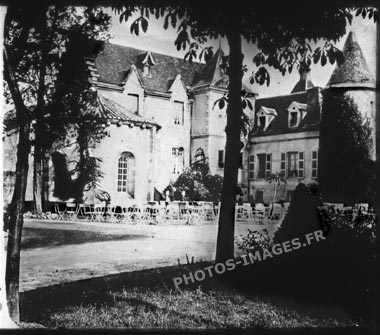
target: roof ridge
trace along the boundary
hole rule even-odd
[[[259,98],[255,100],[257,101],[259,100],[270,99],[284,97],[299,95],[303,95],[307,93],[307,91],[303,91],[301,92],[297,92],[285,94],[279,95],[275,95],[262,98]],[[316,86],[314,86],[313,89],[317,88],[321,88],[322,87]]]
[[[149,52],[163,56],[169,57],[181,60],[186,62],[190,64],[190,62],[186,61],[183,57],[180,57],[174,56],[160,52],[157,52],[150,49],[142,49],[129,46],[118,43],[112,42],[108,42],[109,44],[121,47],[126,48],[132,49],[137,51],[141,51],[141,54],[148,52]],[[204,65],[207,63],[203,63],[198,61],[193,61],[192,63],[195,63]]]

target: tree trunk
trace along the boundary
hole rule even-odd
[[[35,143],[34,153],[33,166],[34,170],[33,177],[33,194],[34,206],[34,210],[36,214],[40,214],[43,212],[42,203],[43,181],[43,177],[42,154],[42,149],[40,145],[37,145],[37,140]],[[38,132],[36,128],[36,140],[38,135],[37,134]]]
[[[229,99],[227,109],[226,144],[226,151],[223,184],[221,199],[221,204],[216,251],[216,262],[223,262],[234,257],[234,243],[235,225],[234,218],[237,186],[240,151],[241,113],[242,115],[241,96],[241,89],[243,72],[242,69],[242,61],[243,59],[241,45],[241,37],[239,29],[236,30],[226,35],[230,49],[229,58]]]
[[[78,176],[76,181],[74,197],[76,202],[78,203],[82,203],[83,199],[83,194],[85,185],[84,180],[84,174],[86,173],[85,168],[85,161],[86,157],[85,153],[87,149],[86,144],[88,140],[86,135],[86,131],[84,123],[79,126],[78,141],[79,160],[78,165]]]
[[[45,151],[42,160],[42,208],[44,212],[50,211],[51,209],[49,205],[49,182],[50,178],[49,173],[49,160],[48,153],[46,152]]]
[[[9,225],[5,279],[9,313],[13,321],[19,322],[20,318],[19,307],[19,283],[20,261],[20,254],[23,220],[23,215],[25,207],[25,197],[27,182],[29,164],[30,144],[29,138],[30,132],[30,112],[25,106],[14,75],[13,70],[8,58],[7,48],[4,44],[3,50],[4,58],[4,78],[8,85],[16,111],[16,119],[19,126],[19,140],[17,148],[16,175],[14,189],[9,216]],[[22,33],[25,39],[28,37],[29,30],[29,26],[24,28]],[[9,22],[8,11],[4,21]],[[18,60],[13,59],[14,63]]]
[[[276,200],[278,188],[280,186],[276,183],[278,182],[276,180],[275,185],[274,194],[272,204],[272,209],[274,206],[274,204]]]
[[[29,139],[30,129],[30,120],[28,115],[28,111],[25,107],[10,65],[6,56],[4,58],[4,77],[8,84],[16,109],[16,118],[19,125],[19,140],[17,148],[16,176],[13,196],[11,205],[9,227],[7,252],[6,273],[6,287],[9,311],[11,318],[18,323],[20,317],[19,312],[19,281],[20,259],[20,252],[23,221],[23,216],[25,205],[25,197],[27,182],[29,164],[28,162],[30,150],[30,143]]]
[[[19,141],[17,149],[16,177],[11,207],[8,239],[7,252],[6,275],[6,285],[8,304],[10,315],[15,322],[19,322],[20,318],[19,309],[19,283],[20,261],[21,240],[23,224],[23,217],[25,205],[25,196],[27,183],[28,171],[29,166],[28,161],[30,150],[29,136],[30,132],[30,122],[26,121],[19,127]],[[16,113],[24,113],[24,111],[18,112]]]

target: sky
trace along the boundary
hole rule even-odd
[[[146,33],[140,32],[139,36],[130,34],[130,25],[134,19],[120,24],[118,15],[109,10],[108,12],[112,15],[111,42],[136,48],[170,55],[183,58],[186,51],[177,51],[174,42],[176,35],[176,30],[168,28],[168,30],[163,30],[163,19],[156,20],[154,17],[150,17],[148,29]],[[283,75],[275,70],[270,70],[271,79],[271,83],[269,87],[265,85],[261,86],[256,84],[252,85],[248,82],[249,75],[253,69],[252,58],[258,51],[255,45],[243,42],[244,63],[248,66],[249,70],[242,81],[253,91],[259,94],[259,98],[270,96],[288,94],[297,82],[299,78],[298,72],[294,71],[290,74]],[[359,43],[362,49],[370,70],[375,76],[376,64],[376,25],[372,20],[364,19],[360,16],[354,18],[351,26],[347,27],[347,32],[335,46],[341,50],[348,35],[351,30],[355,32]],[[335,67],[328,62],[325,66],[317,65],[312,64],[311,71],[311,78],[315,86],[325,87]],[[213,47],[215,52],[220,42],[224,52],[228,54],[228,45],[226,40],[220,39],[209,41],[208,45]]]

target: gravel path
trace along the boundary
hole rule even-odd
[[[186,264],[186,254],[189,258],[193,257],[197,261],[208,261],[214,258],[217,233],[217,224],[212,224],[191,226],[181,225],[134,225],[99,223],[71,223],[52,221],[26,221],[24,226],[36,229],[68,229],[78,231],[93,231],[108,234],[119,234],[140,235],[136,239],[121,241],[92,242],[81,244],[23,250],[21,254],[21,267],[20,290],[25,291],[45,286],[123,272],[141,270],[178,264],[178,258],[182,264]],[[236,228],[236,236],[246,233],[248,228],[260,229],[261,227],[245,224],[238,224]]]

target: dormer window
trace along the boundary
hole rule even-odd
[[[264,107],[262,106],[259,111],[258,110],[257,117],[258,127],[264,131],[267,129],[270,124],[274,119],[277,115],[277,113],[275,109]]]
[[[291,111],[289,117],[289,127],[297,127],[299,120],[299,115],[298,111]]]
[[[144,64],[143,71],[143,75],[146,76],[150,76],[150,66],[148,64]]]
[[[150,51],[148,51],[145,55],[144,59],[142,60],[143,70],[143,75],[149,77],[151,76],[151,67],[156,64],[156,63]]]
[[[288,108],[288,124],[289,128],[293,128],[298,127],[302,119],[306,116],[307,112],[307,105],[302,103],[299,103],[295,101],[294,100]]]

